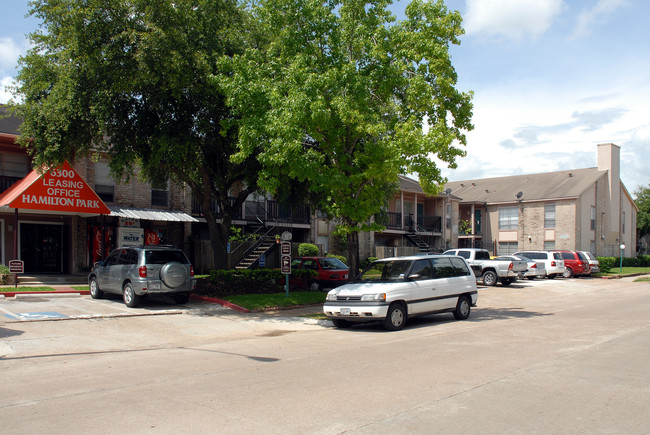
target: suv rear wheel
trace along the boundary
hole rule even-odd
[[[139,299],[139,296],[135,292],[131,283],[129,282],[124,285],[123,290],[123,299],[126,306],[132,308],[137,307]]]

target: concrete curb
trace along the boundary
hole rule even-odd
[[[232,303],[228,301],[217,298],[192,294],[190,296],[191,299],[218,304],[242,313],[250,313],[250,310],[247,309]]]

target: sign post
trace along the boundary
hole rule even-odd
[[[17,288],[17,274],[21,274],[24,273],[24,262],[21,260],[10,260],[9,263],[9,267],[10,273],[14,273],[14,280],[15,288]]]
[[[288,298],[289,292],[289,276],[291,273],[291,241],[283,241],[281,244],[281,273],[285,275],[285,287],[286,295]]]

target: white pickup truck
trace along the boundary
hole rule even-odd
[[[445,251],[442,255],[456,255],[464,258],[472,268],[478,281],[479,278],[486,286],[494,286],[498,281],[503,285],[509,285],[517,280],[519,276],[525,272],[528,266],[526,261],[520,261],[498,260],[491,259],[489,251],[484,249],[470,248],[465,248],[461,249],[454,249]]]

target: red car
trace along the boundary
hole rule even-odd
[[[588,258],[580,252],[559,250],[552,251],[560,253],[565,264],[565,270],[562,277],[568,278],[580,276],[590,276],[591,272],[591,269]]]
[[[332,257],[300,257],[294,259],[291,264],[291,268],[292,272],[290,282],[291,286],[306,287],[313,291],[318,291],[327,288],[334,288],[340,285],[347,283],[349,278],[349,269],[343,262],[336,258]],[[315,274],[306,275],[301,271],[314,271]]]

